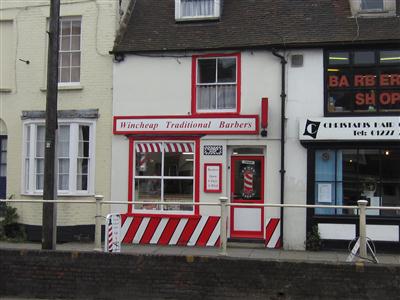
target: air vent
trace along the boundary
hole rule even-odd
[[[292,55],[291,58],[291,67],[302,67],[303,65],[303,55],[301,54],[295,54],[297,55]]]

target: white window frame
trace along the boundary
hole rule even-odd
[[[164,200],[164,179],[189,179],[193,180],[193,195],[191,203],[195,203],[196,193],[195,195],[196,187],[196,181],[195,177],[196,171],[196,142],[193,140],[135,140],[133,147],[136,149],[136,143],[162,143],[161,152],[161,176],[144,176],[136,175],[136,152],[134,149],[133,163],[132,193],[134,196],[135,187],[135,179],[161,179],[161,197],[160,201],[163,202]],[[193,176],[164,176],[164,170],[165,151],[164,147],[165,143],[193,143]],[[143,213],[160,214],[165,214],[194,215],[195,209],[194,205],[192,206],[192,210],[171,210],[159,209],[155,210],[143,209],[139,209],[135,208],[135,204],[136,200],[133,195],[132,203],[133,207],[133,212]]]
[[[221,4],[221,0],[214,0],[214,13],[213,15],[195,16],[182,16],[181,7],[181,0],[175,0],[175,20],[178,21],[185,21],[202,20],[206,20],[219,19],[220,17],[221,7],[220,2]]]
[[[363,4],[365,0],[361,0],[360,5],[360,11],[363,12],[381,12],[385,10],[385,2],[384,0],[380,0],[382,4],[382,9],[376,8],[363,8]],[[377,0],[372,0],[375,1],[379,1]]]
[[[80,86],[81,84],[82,68],[82,37],[82,18],[81,16],[77,16],[69,17],[71,16],[68,16],[64,17],[60,17],[60,37],[61,37],[62,28],[61,27],[61,23],[64,21],[80,21],[80,46],[79,50],[75,50],[63,51],[61,49],[61,41],[60,41],[58,54],[60,58],[62,52],[69,53],[75,52],[80,54],[80,62],[79,69],[80,67],[79,76],[79,81],[77,81],[61,82],[61,71],[60,73],[61,65],[61,59],[59,59],[58,68],[59,76],[58,81],[58,85],[59,87],[72,86]],[[69,68],[71,68],[72,60],[72,58],[70,62]]]
[[[392,16],[396,15],[396,1],[390,0],[382,0],[383,4],[383,9],[366,9],[368,8],[363,9],[362,6],[362,1],[364,0],[349,0],[350,5],[352,13],[353,16],[358,17],[358,16],[363,17],[375,17],[388,16]]]
[[[83,196],[94,195],[95,171],[95,147],[96,122],[91,120],[79,119],[58,119],[58,125],[70,125],[69,164],[69,190],[58,190],[58,196]],[[37,126],[45,124],[44,120],[26,120],[23,124],[23,142],[22,165],[22,169],[21,194],[26,195],[42,195],[44,190],[36,189],[36,144]],[[89,126],[89,156],[88,175],[87,190],[77,190],[77,168],[78,150],[79,134],[78,130],[80,125]],[[27,149],[26,145],[28,134],[28,128],[30,131],[30,153],[27,153]],[[26,174],[26,164],[29,163],[29,174]],[[58,180],[58,173],[56,179]]]

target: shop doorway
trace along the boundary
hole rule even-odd
[[[253,204],[264,204],[264,156],[232,156],[231,161],[231,200],[232,204],[238,203]],[[240,239],[263,239],[264,217],[264,208],[260,207],[232,206],[230,213],[230,237]]]

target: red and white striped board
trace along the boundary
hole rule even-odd
[[[267,223],[266,228],[266,235],[265,244],[266,248],[269,248],[278,249],[282,247],[280,231],[280,219],[278,218],[270,218]]]
[[[161,216],[156,216],[122,215],[122,222],[120,235],[122,243],[165,245],[196,246],[219,246],[220,234],[220,216],[175,217]]]

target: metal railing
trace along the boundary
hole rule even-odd
[[[364,200],[357,200],[358,205],[349,206],[345,205],[334,205],[292,204],[270,204],[232,203],[228,203],[228,197],[219,197],[219,203],[179,202],[137,201],[133,202],[127,201],[105,201],[103,195],[94,195],[95,200],[69,200],[15,199],[0,199],[0,202],[21,203],[60,203],[89,204],[96,205],[95,226],[95,245],[94,250],[98,251],[102,251],[101,242],[101,228],[103,216],[102,215],[102,205],[107,204],[114,205],[118,204],[129,205],[145,204],[156,205],[169,205],[204,206],[216,206],[220,207],[220,255],[227,255],[227,232],[228,208],[233,206],[236,207],[258,207],[293,208],[301,208],[305,209],[312,208],[327,208],[344,209],[359,210],[359,220],[360,258],[367,258],[366,214],[366,210],[391,210],[400,211],[400,207],[367,206],[368,201]]]

